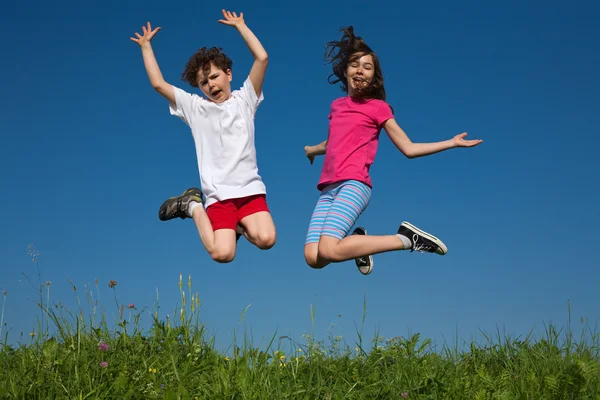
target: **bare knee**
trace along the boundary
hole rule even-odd
[[[304,254],[305,260],[308,266],[315,269],[320,269],[325,267],[329,263],[325,260],[319,258],[318,253],[318,249],[315,242],[315,246],[305,246]]]
[[[210,253],[211,258],[215,261],[221,263],[228,263],[233,261],[235,257],[235,248],[232,249],[224,247],[215,247]]]
[[[263,250],[267,250],[271,248],[275,245],[276,241],[276,233],[273,231],[269,232],[261,232],[257,235],[256,244],[257,247]]]
[[[319,244],[317,258],[325,260],[328,262],[338,262],[343,261],[339,254],[336,244],[329,241],[321,241]]]

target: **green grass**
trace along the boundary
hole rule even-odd
[[[94,300],[90,289],[86,288],[87,303],[91,311],[86,317],[74,285],[79,310],[73,312],[58,304],[50,304],[50,282],[42,286],[38,305],[43,312],[28,342],[13,346],[8,345],[8,334],[4,332],[0,352],[0,399],[312,399],[600,399],[600,337],[582,323],[581,337],[576,337],[569,326],[564,332],[549,324],[542,339],[512,338],[501,335],[485,336],[485,343],[435,347],[431,340],[423,339],[417,334],[406,337],[376,338],[366,346],[358,329],[355,344],[349,345],[339,336],[330,337],[327,344],[306,334],[300,343],[292,339],[272,337],[269,344],[260,348],[254,345],[245,334],[224,353],[217,350],[214,339],[207,332],[199,317],[199,294],[192,295],[191,277],[186,295],[180,275],[181,306],[176,311],[177,318],[158,319],[158,303],[153,310],[139,310],[119,303],[114,284],[114,299],[119,315],[115,324],[109,327],[103,307]],[[141,330],[141,315],[150,315],[153,319],[150,329]],[[2,314],[4,321],[5,293]]]

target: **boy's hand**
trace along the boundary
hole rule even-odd
[[[312,147],[307,145],[307,146],[304,147],[305,153],[310,162],[311,166],[313,164],[315,157],[315,156],[312,152]]]
[[[465,132],[455,136],[452,140],[456,147],[473,147],[483,142],[482,140],[464,140],[464,137],[468,136],[467,135],[467,133]]]
[[[245,24],[243,17],[243,12],[241,12],[239,18],[235,12],[232,13],[223,9],[222,12],[225,19],[218,20],[219,23],[230,26],[233,26],[237,28]]]
[[[141,46],[145,45],[146,44],[150,44],[151,41],[154,36],[161,28],[162,27],[158,27],[153,30],[152,30],[150,22],[147,22],[147,26],[142,26],[143,36],[136,32],[135,34],[137,38],[130,37],[131,40],[137,43]]]

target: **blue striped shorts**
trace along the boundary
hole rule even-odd
[[[312,243],[318,243],[322,235],[334,237],[341,240],[346,236],[358,218],[367,207],[371,197],[371,188],[364,183],[354,180],[348,180],[325,187],[322,191],[311,218],[306,238],[305,244]]]

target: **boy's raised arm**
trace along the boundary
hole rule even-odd
[[[224,19],[218,21],[218,22],[229,26],[233,26],[237,29],[248,46],[255,60],[249,74],[249,77],[255,90],[257,96],[260,96],[261,93],[268,62],[268,54],[258,39],[245,23],[243,17],[243,11],[238,17],[235,12],[231,13],[230,11],[222,10]]]
[[[152,29],[149,21],[146,26],[142,26],[143,36],[136,32],[136,38],[132,37],[130,39],[139,44],[141,49],[145,67],[152,86],[156,91],[171,102],[175,104],[175,96],[173,86],[166,82],[163,77],[157,62],[151,45],[151,41],[154,35],[162,28],[158,27],[153,30]]]

